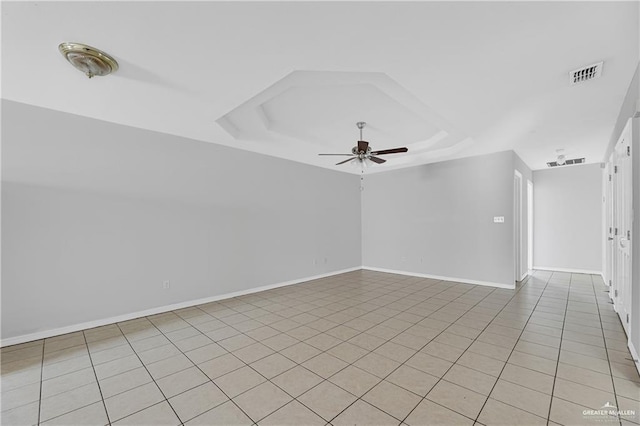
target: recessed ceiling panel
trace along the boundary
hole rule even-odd
[[[425,154],[437,143],[439,150],[444,146],[453,146],[464,138],[462,134],[384,73],[308,71],[294,71],[216,121],[237,140],[316,147],[318,152],[349,152],[360,136],[355,122],[362,121],[367,123],[362,137],[377,149],[401,146],[408,146],[411,153],[415,150]],[[320,158],[328,164],[335,162],[330,158]]]
[[[359,121],[365,121],[369,124],[364,130],[364,139],[374,141],[379,148],[391,144],[410,144],[430,138],[437,133],[440,129],[422,118],[372,84],[354,84],[352,85],[337,85],[292,87],[262,105],[269,122],[272,131],[302,140],[333,148],[341,147],[350,148],[359,135],[355,123]]]

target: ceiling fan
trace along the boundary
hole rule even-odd
[[[387,161],[376,156],[397,153],[403,153],[408,151],[407,147],[396,148],[377,151],[373,151],[369,145],[369,142],[363,140],[362,133],[363,128],[366,126],[366,122],[357,122],[356,124],[360,132],[360,140],[358,140],[357,145],[353,147],[350,154],[318,154],[321,156],[349,156],[350,158],[335,164],[338,165],[343,164],[356,159],[362,163],[367,159],[379,164],[386,162]]]

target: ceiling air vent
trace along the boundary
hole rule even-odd
[[[602,61],[597,63],[584,67],[569,72],[569,79],[570,85],[573,85],[590,80],[600,77],[602,73],[603,63]]]
[[[564,164],[560,164],[556,161],[551,162],[547,162],[548,167],[556,167],[569,165],[582,164],[585,162],[585,158],[577,158],[575,159],[567,159]]]

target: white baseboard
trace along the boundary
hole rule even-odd
[[[524,272],[520,278],[519,281],[523,281],[529,274],[529,272]]]
[[[569,268],[562,268],[542,266],[534,266],[534,270],[543,270],[556,272],[577,273],[585,274],[602,275],[602,271],[592,270],[579,269]]]
[[[628,341],[628,347],[636,368],[637,369],[639,374],[640,374],[640,365],[638,352],[637,352],[630,339]]]
[[[440,276],[436,275],[412,272],[390,269],[367,266],[363,266],[362,269],[380,272],[390,273],[425,278],[437,279],[441,280],[458,282],[462,283],[479,285],[510,289],[515,289],[515,284],[508,284],[476,280],[454,277]]]
[[[38,332],[4,339],[0,339],[0,347],[4,347],[70,333],[138,318],[203,304],[250,294],[272,289],[301,283],[357,270],[361,270],[362,266],[358,266],[341,270],[326,273],[253,288],[225,294],[167,305],[150,309],[112,317],[90,321],[82,323]]]

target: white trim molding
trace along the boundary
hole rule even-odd
[[[548,267],[546,266],[534,266],[534,270],[543,270],[555,272],[578,273],[584,274],[603,275],[603,271],[591,270],[582,269],[568,268]]]
[[[633,361],[638,372],[640,375],[640,359],[638,353],[632,343],[630,339],[628,341],[628,346],[630,353],[632,357],[632,361]]]
[[[177,303],[107,318],[95,320],[54,329],[39,331],[34,333],[2,339],[0,341],[0,347],[4,347],[70,333],[129,320],[199,305],[277,288],[292,285],[327,277],[354,271],[361,270],[360,266],[345,269],[317,275],[287,281],[248,289],[230,293],[204,298]]]
[[[380,272],[390,273],[424,278],[428,278],[449,281],[486,286],[508,289],[515,289],[515,284],[508,284],[484,281],[475,280],[463,278],[442,276],[412,272],[390,269],[367,266],[363,266],[362,269]]]

